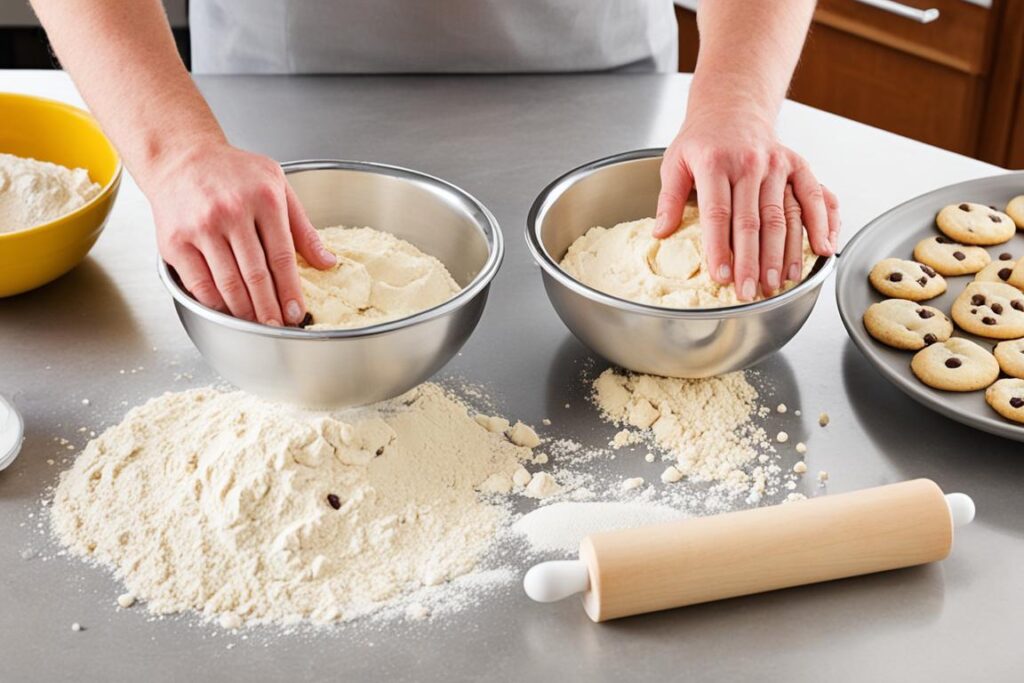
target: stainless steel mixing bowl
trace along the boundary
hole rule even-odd
[[[184,290],[175,273],[162,260],[159,265],[160,277],[172,296],[181,323],[208,364],[227,380],[247,391],[273,399],[315,407],[344,407],[361,405],[397,396],[432,376],[455,355],[472,333],[484,309],[489,287],[503,258],[503,241],[496,219],[479,201],[450,183],[416,171],[374,163],[343,161],[303,161],[283,164],[288,179],[314,226],[369,226],[392,233],[442,261],[463,289],[455,297],[440,305],[408,317],[363,328],[329,331],[277,328],[241,320],[203,306]]]
[[[530,250],[541,268],[546,292],[558,315],[578,339],[597,353],[616,364],[633,371],[666,376],[690,378],[714,376],[751,366],[785,345],[801,327],[812,310],[824,281],[835,266],[835,257],[819,258],[808,278],[791,290],[766,300],[724,308],[679,310],[636,303],[594,290],[565,273],[559,265],[570,244],[593,226],[609,226],[654,215],[660,188],[659,169],[664,149],[647,149],[620,154],[588,163],[560,177],[541,192],[528,214],[526,237]]]

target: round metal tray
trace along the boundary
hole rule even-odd
[[[911,259],[914,247],[923,237],[939,234],[935,225],[935,215],[945,205],[967,201],[995,206],[1001,210],[1012,197],[1024,193],[1024,171],[968,181],[948,186],[917,197],[886,212],[866,225],[843,250],[839,259],[836,287],[837,304],[843,323],[855,345],[883,376],[919,403],[952,419],[980,430],[1024,442],[1024,427],[1001,417],[986,404],[983,391],[961,393],[940,391],[924,385],[911,373],[910,364],[913,352],[896,350],[874,340],[864,329],[862,317],[869,305],[884,299],[868,282],[869,271],[875,263],[888,256]],[[969,276],[947,277],[948,291],[940,297],[922,302],[948,312],[953,301],[974,277]],[[1019,231],[1009,243],[986,248],[994,259],[1002,252],[1011,252],[1017,259],[1024,258],[1024,232]],[[977,342],[987,349],[992,349],[997,341],[968,334],[958,328],[954,334]]]

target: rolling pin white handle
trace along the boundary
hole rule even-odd
[[[523,585],[528,597],[538,602],[555,602],[579,593],[583,593],[590,589],[590,577],[587,564],[581,560],[543,562],[530,568],[525,575]],[[961,493],[951,493],[944,496],[954,527],[962,527],[972,522],[975,515],[975,504],[968,495]]]

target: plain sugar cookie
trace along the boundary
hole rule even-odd
[[[971,282],[954,302],[951,309],[952,318],[960,328],[972,334],[995,339],[1013,339],[1024,336],[1024,293],[1007,284],[984,282]]]
[[[1024,338],[1020,339],[1001,341],[994,349],[994,354],[1003,372],[1006,374],[1019,379],[1024,379]]]
[[[888,297],[920,301],[937,297],[946,291],[946,280],[931,267],[914,261],[895,258],[888,258],[882,260],[873,267],[869,275],[869,280],[876,290]]]
[[[999,366],[993,355],[979,345],[969,340],[955,337],[944,342],[931,345],[918,352],[912,359],[911,368],[916,377],[925,384],[939,390],[962,392],[979,390],[989,386],[996,380],[999,374]]]
[[[986,400],[991,407],[1004,418],[1020,423],[1024,423],[1024,379],[1014,378],[1010,379],[1001,379],[990,386],[986,392]]]
[[[903,299],[888,299],[871,305],[864,315],[864,325],[871,336],[882,343],[898,349],[909,350],[918,350],[928,345],[945,341],[952,335],[953,325],[943,312],[936,308]]]
[[[936,222],[940,230],[948,237],[963,244],[978,245],[992,245],[1004,243],[1012,238],[1016,231],[1016,226],[1009,216],[991,207],[980,204],[964,202],[944,207],[937,215]]]
[[[913,254],[915,260],[930,266],[943,276],[956,276],[976,273],[982,269],[991,262],[991,257],[983,247],[962,245],[943,235],[936,235],[922,240],[916,245]]]
[[[1006,207],[1005,213],[1013,220],[1018,229],[1024,230],[1024,195],[1019,195],[1010,200]]]

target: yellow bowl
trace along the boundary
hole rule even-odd
[[[72,168],[86,168],[93,181],[101,185],[101,193],[75,211],[53,221],[12,233],[0,233],[0,297],[15,295],[41,286],[68,272],[84,259],[103,229],[119,188],[122,168],[118,154],[93,117],[79,108],[42,98],[0,92],[0,152],[60,164]]]

